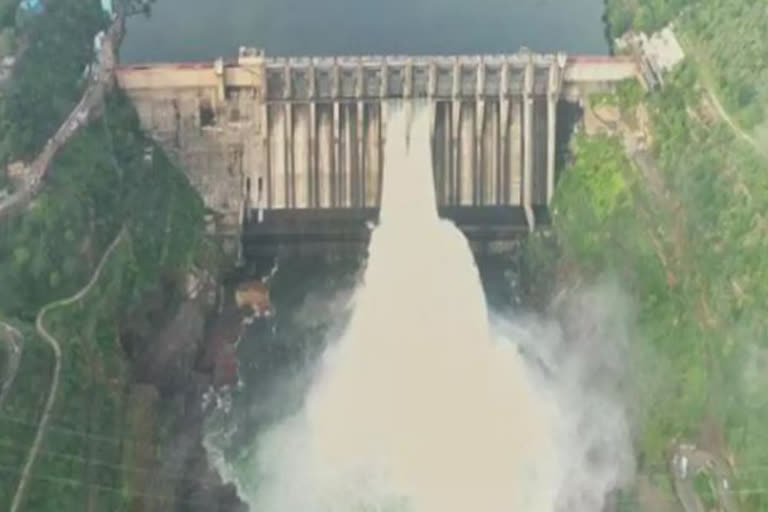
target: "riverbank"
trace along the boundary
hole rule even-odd
[[[232,509],[233,498],[207,466],[202,445],[202,397],[214,377],[209,369],[198,367],[198,359],[206,347],[205,322],[218,289],[214,281],[224,262],[204,237],[202,203],[184,175],[141,130],[134,109],[119,91],[110,91],[88,119],[51,157],[50,171],[37,196],[22,213],[0,222],[0,310],[18,326],[25,343],[12,386],[4,386],[0,425],[0,507],[9,506],[19,487],[27,486],[19,506],[40,511],[165,510],[205,501],[209,510]],[[35,113],[44,112],[45,120],[55,120],[42,100],[33,109],[26,104],[38,91],[61,107],[77,103],[79,73],[92,56],[93,35],[106,23],[98,3],[79,4],[72,12],[64,1],[38,16],[29,30],[42,32],[39,50],[27,52],[10,91],[32,82],[26,96],[3,97],[3,123],[13,122],[16,130],[3,132],[3,159],[33,153],[48,128]],[[36,314],[44,305],[75,294],[93,274],[100,259],[123,226],[124,235],[85,296],[45,314],[45,332],[60,348],[60,359],[54,360],[49,349],[31,327]],[[48,39],[79,54],[40,73],[50,58]],[[54,385],[56,399],[44,411],[45,396]],[[20,124],[13,120],[22,113],[29,117]],[[55,363],[60,377],[51,381]]]
[[[762,254],[766,251],[764,214],[768,165],[751,141],[761,136],[760,111],[765,107],[762,95],[749,93],[760,88],[755,69],[767,69],[763,56],[752,61],[742,74],[726,73],[725,57],[737,63],[742,48],[763,40],[753,32],[754,17],[764,19],[766,13],[741,0],[701,1],[683,12],[683,1],[673,9],[656,11],[650,21],[647,7],[619,0],[608,1],[608,20],[627,13],[627,22],[612,29],[615,36],[622,29],[657,28],[673,20],[687,56],[683,63],[666,76],[663,89],[631,98],[624,96],[593,98],[598,112],[616,114],[602,134],[585,134],[573,141],[573,163],[562,176],[554,203],[554,228],[559,256],[552,261],[553,271],[572,282],[589,281],[606,274],[616,277],[636,301],[637,316],[630,356],[635,366],[630,378],[639,476],[637,485],[623,494],[624,510],[658,510],[659,502],[690,506],[691,499],[672,490],[680,482],[671,465],[670,444],[692,442],[719,460],[729,462],[732,476],[725,491],[713,480],[714,487],[731,494],[723,497],[729,510],[737,506],[750,512],[768,510],[768,501],[756,491],[763,483],[762,461],[768,460],[768,446],[758,432],[766,420],[765,401],[755,391],[766,384],[764,363],[766,322],[763,305],[768,293]],[[716,101],[713,92],[728,98],[736,90],[746,91],[742,97]],[[630,147],[628,139],[644,139],[642,145]],[[712,75],[717,76],[718,88],[712,89]]]

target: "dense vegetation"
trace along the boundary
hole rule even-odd
[[[749,0],[707,0],[699,3],[682,18],[680,29],[684,46],[698,65],[703,83],[715,91],[739,124],[746,129],[755,128],[764,121],[768,98],[768,39],[765,34],[768,23],[768,11],[765,2]],[[761,136],[768,132],[764,127],[759,130]],[[762,137],[762,144],[768,143],[768,138]]]
[[[608,33],[614,39],[624,34],[627,30],[632,29],[648,32],[653,32],[661,28],[672,20],[686,7],[696,5],[701,0],[605,0],[606,7],[605,18],[608,25]]]
[[[144,160],[145,147],[153,145],[140,131],[135,113],[125,98],[114,94],[108,101],[103,117],[74,138],[55,160],[50,183],[26,214],[3,226],[0,241],[0,311],[30,325],[41,305],[73,294],[85,284],[108,244],[125,228],[125,233],[96,286],[80,303],[53,311],[46,318],[50,330],[66,342],[59,400],[46,448],[68,457],[51,454],[37,466],[37,472],[53,480],[39,480],[30,490],[29,507],[43,511],[62,507],[63,499],[71,503],[64,510],[82,510],[89,485],[104,486],[113,490],[86,498],[101,504],[92,510],[119,510],[122,476],[119,467],[124,447],[122,415],[126,365],[119,341],[119,328],[143,312],[142,300],[182,276],[200,249],[202,204],[180,171],[172,166],[157,148],[151,162]],[[29,352],[25,351],[20,372],[26,383],[40,378],[40,386],[19,386],[0,417],[0,443],[26,448],[33,433],[32,428],[48,386],[50,354],[30,332]],[[1,465],[18,469],[23,453],[2,451]],[[6,503],[17,478],[8,478],[0,486],[0,503]]]
[[[139,490],[131,487],[138,477],[121,466],[132,456],[130,422],[124,420],[130,369],[119,339],[122,326],[135,322],[151,325],[146,297],[173,294],[174,286],[201,253],[203,205],[183,175],[141,131],[135,111],[121,92],[109,95],[101,116],[72,138],[54,159],[45,188],[24,214],[0,224],[0,317],[19,325],[26,339],[18,380],[0,415],[0,509],[10,503],[48,391],[53,360],[51,349],[35,336],[34,320],[42,305],[73,295],[86,284],[108,245],[122,232],[122,236],[95,286],[80,302],[52,310],[44,320],[49,331],[62,342],[62,371],[58,398],[45,442],[28,487],[26,505],[31,510],[124,510]],[[107,25],[98,0],[59,0],[47,3],[46,13],[22,21],[23,54],[13,77],[0,102],[0,165],[17,158],[32,158],[74,106],[82,93],[82,72],[92,57],[93,35]]]
[[[630,29],[652,32],[674,21],[677,26],[677,32],[689,57],[696,61],[702,82],[716,91],[729,111],[746,128],[754,127],[763,121],[768,99],[768,40],[765,36],[765,28],[768,24],[768,11],[764,2],[751,0],[606,0],[606,17],[611,37],[618,37]]]
[[[736,489],[744,511],[768,511],[768,500],[762,491],[768,478],[768,442],[764,427],[768,422],[768,403],[760,390],[768,388],[768,315],[768,265],[764,256],[768,248],[766,212],[768,208],[768,160],[739,133],[760,121],[765,98],[764,77],[768,70],[764,37],[758,35],[768,24],[766,4],[747,0],[701,0],[681,19],[680,28],[689,59],[668,78],[664,89],[642,98],[628,98],[622,90],[612,103],[622,106],[624,120],[631,124],[638,100],[650,114],[653,143],[647,155],[629,159],[619,138],[579,136],[574,142],[573,163],[561,180],[555,200],[554,223],[561,255],[558,265],[568,273],[588,278],[607,273],[617,275],[638,303],[636,342],[633,347],[633,412],[638,426],[636,445],[642,474],[674,500],[667,471],[668,449],[675,439],[693,441],[733,463]],[[617,28],[654,29],[672,19],[685,2],[634,2],[630,0],[608,0],[608,15]],[[722,95],[726,108],[737,122],[735,128],[721,117],[709,91]],[[628,511],[643,500],[638,495],[622,503]],[[618,24],[620,11],[629,16],[624,25]],[[746,64],[752,52],[763,53]],[[659,16],[648,22],[649,13]]]
[[[71,141],[58,155],[52,167],[50,182],[26,214],[3,226],[4,233],[0,243],[0,281],[9,284],[0,291],[0,308],[8,314],[29,319],[52,297],[69,295],[84,283],[104,250],[122,225],[126,224],[137,260],[135,266],[149,271],[148,275],[157,275],[157,268],[184,267],[185,261],[178,261],[178,255],[187,253],[186,245],[196,240],[201,206],[182,173],[174,168],[159,149],[149,163],[144,159],[145,148],[154,144],[141,133],[133,108],[122,95],[116,94],[110,98],[103,116]],[[144,272],[138,272],[136,278],[145,283]]]
[[[85,85],[84,71],[93,58],[93,36],[107,25],[107,19],[97,0],[60,0],[46,3],[46,12],[38,15],[17,16],[15,7],[19,2],[2,1],[0,13],[7,29],[13,25],[20,50],[12,78],[0,95],[0,167],[4,170],[9,162],[19,159],[29,160],[42,148],[46,140],[51,137],[79,100]]]
[[[16,4],[15,0],[0,0],[0,59],[13,54],[15,50],[15,31],[16,33],[15,20]]]
[[[13,79],[4,98],[0,118],[3,124],[0,131],[3,135],[0,147],[0,162],[18,158],[28,158],[36,152],[55,131],[79,100],[83,89],[82,77],[86,66],[93,58],[93,37],[100,30],[106,27],[106,17],[99,7],[97,0],[60,0],[48,3],[45,14],[28,18],[24,26],[25,49],[16,66]]]

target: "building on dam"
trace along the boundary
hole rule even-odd
[[[118,69],[118,82],[135,104],[143,127],[184,167],[215,219],[218,232],[275,241],[347,236],[375,217],[380,202],[387,117],[391,108],[428,108],[430,113],[435,186],[441,214],[454,219],[470,235],[497,237],[516,230],[529,230],[546,221],[548,204],[555,188],[559,125],[563,104],[577,103],[592,91],[607,89],[620,80],[639,78],[638,65],[633,57],[545,55],[524,51],[507,55],[449,56],[382,56],[274,58],[257,49],[242,48],[236,60],[123,66]]]

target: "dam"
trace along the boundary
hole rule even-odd
[[[181,165],[203,198],[216,234],[242,236],[247,240],[280,244],[366,236],[365,222],[376,219],[381,200],[386,123],[392,109],[428,109],[436,198],[441,215],[453,219],[469,237],[502,238],[546,224],[547,208],[556,187],[559,107],[582,101],[592,92],[610,89],[618,81],[640,78],[638,63],[631,57],[598,57],[534,53],[526,50],[506,55],[446,56],[267,57],[263,49],[241,48],[235,60],[121,66],[117,73],[119,84],[136,106],[142,126]]]

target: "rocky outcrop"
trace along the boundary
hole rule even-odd
[[[194,370],[198,354],[203,342],[205,322],[205,313],[202,306],[198,300],[190,300],[182,303],[173,317],[143,348],[142,352],[137,359],[136,372],[139,381],[152,384],[158,387],[163,394],[172,393],[177,389],[182,388]]]
[[[126,477],[131,489],[137,493],[130,509],[135,512],[202,511],[209,512],[238,511],[241,505],[233,487],[224,485],[217,473],[208,463],[203,441],[203,428],[205,416],[203,396],[213,387],[234,386],[237,382],[237,364],[235,345],[240,336],[243,317],[234,303],[234,293],[220,293],[216,278],[206,271],[194,269],[177,286],[168,282],[157,296],[149,297],[144,314],[154,320],[153,325],[137,325],[124,336],[135,377],[129,388],[127,409],[128,426],[135,443],[125,448],[124,458],[144,468],[153,468],[150,472]],[[182,300],[174,304],[169,289],[177,289],[184,293]]]
[[[249,310],[255,317],[269,316],[273,313],[270,299],[269,290],[266,284],[259,280],[251,280],[243,283],[238,286],[235,291],[235,302],[239,308]]]

